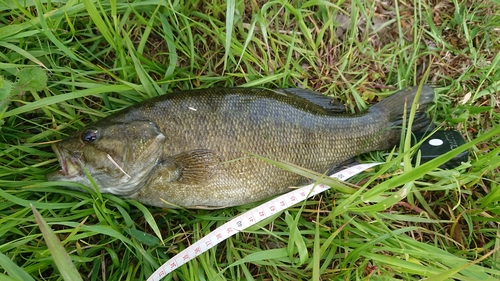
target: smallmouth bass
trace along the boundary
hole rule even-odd
[[[88,171],[102,193],[111,193],[124,198],[137,200],[147,205],[163,207],[220,208],[250,203],[286,192],[290,186],[298,186],[307,183],[307,178],[278,168],[249,154],[259,155],[278,160],[289,162],[323,174],[339,164],[359,154],[371,151],[389,149],[399,141],[404,116],[408,115],[418,87],[411,87],[389,96],[360,114],[349,115],[339,113],[340,109],[331,104],[329,98],[312,91],[301,89],[287,89],[277,90],[238,88],[204,89],[175,92],[150,99],[124,109],[85,127],[70,137],[52,145],[62,169],[47,176],[48,181],[67,181],[92,186],[82,166]],[[412,130],[417,130],[429,124],[425,111],[434,98],[434,89],[424,84],[422,89]]]

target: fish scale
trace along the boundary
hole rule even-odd
[[[278,90],[235,88],[190,90],[163,95],[132,106],[87,126],[72,136],[53,146],[64,170],[49,175],[47,179],[79,182],[89,186],[89,181],[76,163],[82,163],[96,182],[101,192],[113,193],[126,198],[136,199],[146,204],[160,207],[219,208],[253,202],[285,192],[292,186],[298,186],[308,181],[301,176],[274,166],[251,155],[258,155],[280,161],[285,161],[321,173],[361,153],[389,148],[395,145],[400,135],[400,130],[397,126],[408,113],[418,88],[414,87],[395,93],[362,113],[354,115],[341,114],[331,105],[328,98],[314,92],[300,89]],[[429,120],[425,116],[425,110],[435,96],[432,87],[424,86],[421,91],[417,113],[412,129],[416,130],[428,124]],[[141,131],[148,132],[145,136],[135,133],[127,137],[125,128],[132,122],[137,126],[131,132]],[[147,160],[137,161],[143,152],[148,154]],[[82,135],[96,133],[95,138],[83,138]],[[104,155],[110,155],[117,163],[111,163]],[[74,159],[75,151],[82,155],[79,159]],[[114,156],[121,148],[123,157]],[[141,161],[148,162],[141,166]]]

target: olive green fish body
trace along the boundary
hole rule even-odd
[[[157,97],[135,105],[94,123],[68,139],[54,146],[64,171],[50,175],[48,179],[74,181],[90,185],[78,165],[85,166],[96,182],[101,192],[108,192],[156,206],[179,206],[191,208],[218,208],[243,204],[267,198],[287,191],[289,187],[304,184],[307,180],[299,175],[276,167],[252,155],[258,155],[277,160],[292,163],[317,172],[324,173],[336,165],[361,153],[390,148],[399,140],[403,115],[410,109],[417,88],[401,91],[378,103],[362,114],[354,115],[340,114],[328,107],[327,98],[304,90],[294,89],[276,91],[261,89],[230,88],[226,89],[208,89],[179,92]],[[414,129],[429,123],[424,114],[426,106],[433,98],[433,89],[425,86],[421,94]]]

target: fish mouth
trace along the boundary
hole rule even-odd
[[[61,170],[55,172],[48,175],[48,179],[59,180],[66,178],[71,178],[79,176],[83,173],[80,168],[80,163],[79,159],[64,151],[64,149],[59,148],[56,144],[52,144],[52,148],[56,155],[59,163],[61,167]]]

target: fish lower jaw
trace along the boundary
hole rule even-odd
[[[66,168],[65,173],[66,171],[66,176],[71,177],[78,176],[82,175],[82,171],[81,171],[80,167],[76,166],[71,163],[66,163],[65,168]]]
[[[52,173],[47,176],[48,179],[54,181],[71,181],[75,179],[76,178],[82,177],[83,174],[81,170],[77,166],[70,164],[68,165],[66,161],[59,161],[59,162],[61,166],[61,170]]]
[[[79,173],[68,174],[68,173],[62,170],[61,170],[50,173],[46,176],[47,180],[52,181],[70,181],[81,182],[81,181],[77,179],[82,178],[82,175]]]
[[[81,165],[80,160],[72,156],[66,151],[65,150],[60,148],[55,144],[52,145],[53,150],[56,154],[59,163],[61,167],[61,170],[57,172],[63,177],[69,177],[69,178],[73,177],[80,176],[83,174],[82,170],[80,166]]]

